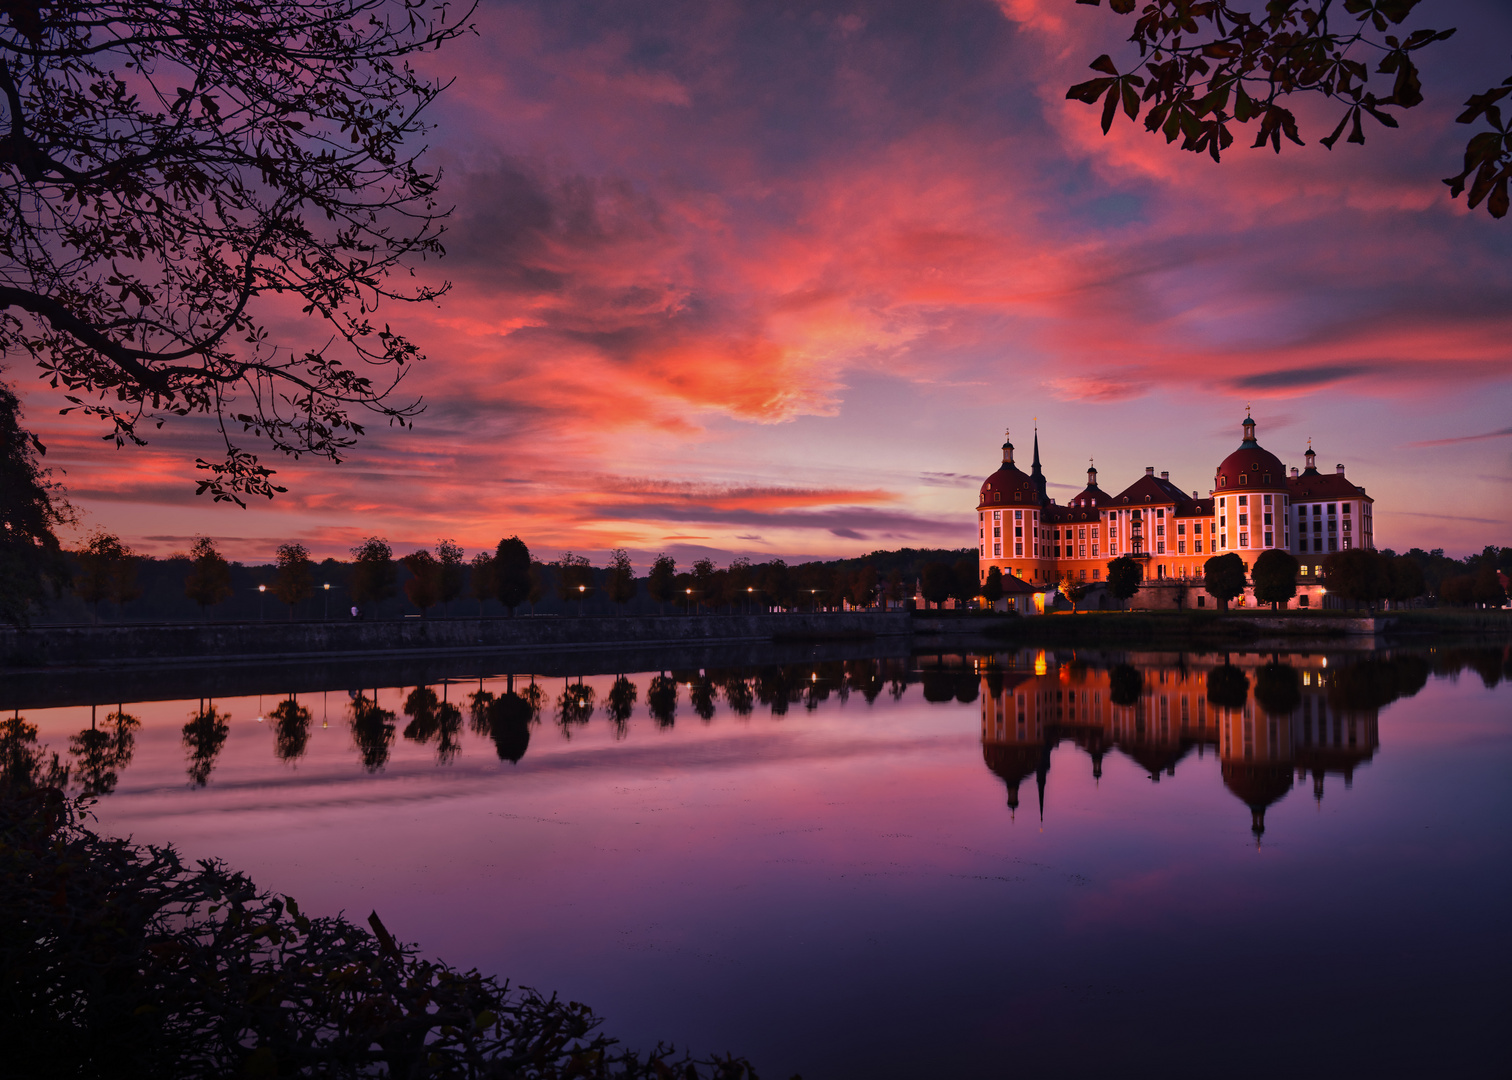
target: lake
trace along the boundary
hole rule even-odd
[[[100,830],[224,861],[316,913],[379,914],[392,932],[436,956],[590,1004],[613,1037],[646,1048],[658,1041],[747,1056],[764,1077],[1203,1075],[1505,1075],[1512,932],[1512,659],[1497,647],[1247,654],[1050,651],[825,658],[757,666],[551,676],[493,668],[418,685],[391,686],[381,663],[333,687],[287,695],[293,674],[235,676],[236,697],[109,702],[98,679],[21,713],[85,782],[110,791],[96,804]],[[111,715],[121,710],[139,723],[118,740]]]

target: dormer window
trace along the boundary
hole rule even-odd
[[[1226,477],[1221,474],[1218,478],[1218,487],[1226,487]]]
[[[999,503],[1001,500],[1001,496],[999,492],[994,492],[992,501],[995,503]]]
[[[1240,474],[1239,479],[1239,483],[1243,486],[1247,486],[1247,474]]]

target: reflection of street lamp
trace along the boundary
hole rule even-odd
[[[324,591],[325,598],[324,607],[324,619],[328,622],[329,614],[329,591],[331,587],[329,583],[325,583],[322,587]]]
[[[264,614],[265,608],[264,599],[267,588],[266,585],[259,585],[258,589],[260,596],[259,614],[260,622],[264,621]]]

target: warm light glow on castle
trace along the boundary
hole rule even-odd
[[[1291,468],[1289,477],[1281,461],[1256,441],[1256,422],[1246,414],[1239,446],[1219,463],[1207,496],[1181,489],[1152,467],[1116,495],[1099,488],[1097,468],[1088,467],[1086,487],[1063,506],[1047,497],[1036,431],[1031,469],[1027,475],[1014,463],[1014,446],[1005,436],[1001,465],[981,486],[978,506],[980,579],[993,567],[1031,584],[1069,580],[1092,583],[1103,581],[1108,561],[1128,554],[1143,564],[1145,582],[1201,580],[1207,558],[1233,551],[1249,568],[1263,551],[1277,548],[1291,552],[1302,566],[1300,585],[1316,581],[1326,554],[1356,547],[1373,548],[1372,498],[1345,477],[1342,463],[1330,474],[1319,473],[1310,443],[1304,469]]]

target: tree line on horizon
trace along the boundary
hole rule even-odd
[[[484,615],[494,604],[506,615],[606,611],[748,612],[772,608],[825,610],[906,602],[921,574],[953,557],[952,595],[963,595],[975,581],[975,556],[959,551],[901,548],[855,558],[790,564],[779,558],[758,563],[739,557],[722,567],[706,556],[681,567],[670,554],[659,554],[644,575],[638,575],[626,549],[612,549],[603,567],[570,550],[550,561],[538,559],[518,536],[506,537],[493,549],[468,554],[452,539],[399,556],[387,540],[371,536],[353,547],[348,560],[315,560],[301,543],[279,544],[271,564],[249,566],[226,559],[210,538],[197,538],[189,551],[162,558],[138,554],[113,534],[97,530],[78,551],[64,552],[61,584],[97,621],[105,604],[121,613],[131,604],[137,617],[170,617],[189,600],[207,620],[213,610],[234,600],[238,617],[249,617],[271,600],[294,619],[301,606],[325,597],[325,616],[345,618],[354,606],[362,617],[388,617],[411,608],[423,617],[439,609],[448,616],[459,601]]]
[[[325,595],[324,617],[331,617],[330,590],[336,591],[335,616],[383,617],[398,599],[424,617],[438,608],[449,616],[455,603],[476,604],[479,616],[495,603],[505,613],[617,611],[743,612],[775,608],[825,610],[908,603],[918,590],[926,605],[994,603],[1004,595],[1006,578],[993,566],[982,581],[975,552],[905,548],[846,559],[791,564],[779,558],[760,563],[738,557],[722,568],[705,556],[680,569],[674,557],[661,553],[639,577],[626,550],[612,548],[602,568],[570,550],[550,562],[538,559],[517,535],[470,556],[452,539],[398,557],[386,539],[370,536],[352,548],[350,560],[317,560],[297,541],[278,545],[273,563],[250,567],[224,558],[210,538],[199,537],[188,551],[163,558],[136,554],[116,536],[101,529],[78,550],[64,553],[63,579],[68,591],[98,619],[104,603],[124,612],[126,605],[147,599],[140,617],[171,616],[176,585],[207,620],[212,610],[240,596],[239,613],[246,618],[254,598],[261,618],[268,597],[293,619],[302,605]],[[1358,549],[1326,556],[1320,581],[1329,592],[1355,604],[1409,601],[1426,595],[1446,604],[1499,606],[1507,601],[1497,574],[1512,571],[1512,548],[1489,547],[1463,560],[1415,548],[1404,554]],[[1250,569],[1233,553],[1209,558],[1198,584],[1225,608],[1251,584],[1258,602],[1281,606],[1296,596],[1301,580],[1297,560],[1282,550],[1264,552]],[[1139,561],[1123,555],[1109,562],[1104,582],[1085,582],[1066,574],[1055,586],[1074,608],[1099,584],[1122,604],[1145,584]]]

